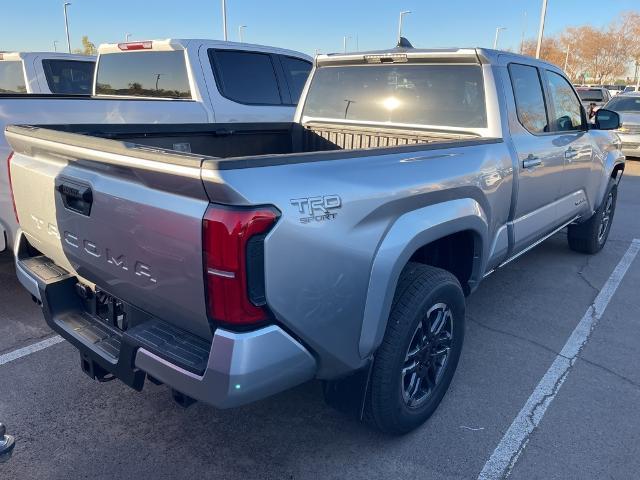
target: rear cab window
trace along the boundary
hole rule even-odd
[[[181,50],[170,51],[135,51],[119,53],[106,53],[101,55],[98,64],[96,75],[96,95],[102,95],[136,97],[145,97],[175,99],[188,99],[192,98],[185,56],[185,52]]]
[[[223,96],[235,102],[252,105],[280,105],[284,103],[277,77],[276,68],[271,55],[267,53],[217,49],[210,49],[209,53],[218,89]]]
[[[316,69],[302,113],[305,118],[430,126],[466,128],[483,128],[487,126],[487,120],[482,71],[480,65],[458,65],[395,64],[381,65],[324,66]]]
[[[219,93],[225,98],[240,104],[261,106],[296,106],[312,66],[311,62],[301,59],[289,56],[265,52],[261,52],[225,49],[209,49],[208,53]]]
[[[0,61],[0,93],[19,94],[26,94],[27,92],[26,81],[22,61],[18,60],[14,61]]]
[[[602,90],[598,89],[578,89],[578,93],[582,101],[591,101],[600,102],[605,100]]]
[[[46,59],[42,61],[47,83],[51,92],[55,94],[91,94],[93,85],[93,79],[95,66],[95,62],[87,61],[68,60]]]
[[[313,65],[309,62],[301,59],[283,55],[280,57],[286,78],[289,85],[292,103],[297,104],[310,72]]]

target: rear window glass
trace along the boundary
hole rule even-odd
[[[0,61],[0,93],[27,93],[25,77],[21,61]]]
[[[271,55],[261,53],[227,50],[209,50],[218,88],[220,92],[224,97],[240,103],[266,105],[281,105],[282,103],[278,82]]]
[[[111,95],[189,99],[191,96],[184,51],[141,51],[135,52],[104,54],[99,58],[97,75],[96,94]]]
[[[583,101],[597,101],[595,102],[603,101],[603,92],[600,90],[584,90],[580,89],[582,90],[578,90],[578,94]]]
[[[85,61],[55,60],[43,60],[43,66],[46,78],[50,91],[55,94],[90,94],[92,90],[95,62]]]
[[[461,127],[487,127],[482,71],[478,65],[362,65],[362,66],[324,67],[317,69],[304,106],[303,115],[309,117],[390,123]]]
[[[289,84],[292,101],[293,103],[297,104],[307,79],[312,66],[310,62],[291,57],[283,56],[281,58],[283,67]]]
[[[640,112],[640,96],[630,96],[626,97],[622,96],[623,97],[617,97],[608,102],[606,106],[607,109],[619,112]]]

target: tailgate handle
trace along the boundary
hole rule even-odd
[[[93,195],[90,186],[73,181],[65,180],[61,180],[59,184],[56,187],[57,192],[60,194],[65,208],[72,211],[86,216],[90,215],[93,199]]]

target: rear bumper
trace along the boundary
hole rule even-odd
[[[83,370],[91,376],[99,379],[114,376],[136,390],[142,390],[147,374],[190,397],[220,408],[229,408],[252,402],[295,386],[313,378],[316,372],[316,360],[302,345],[278,326],[272,325],[250,332],[233,332],[219,328],[215,331],[212,341],[204,340],[159,319],[148,316],[124,332],[83,308],[83,300],[77,293],[77,279],[55,265],[45,257],[21,258],[17,255],[16,269],[20,282],[41,303],[47,324],[80,351]],[[134,307],[129,307],[132,314],[137,314]]]
[[[617,133],[622,143],[621,148],[623,154],[628,157],[640,157],[640,134],[631,134]]]

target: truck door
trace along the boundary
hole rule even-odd
[[[593,151],[588,132],[586,115],[583,110],[581,102],[568,80],[558,73],[550,70],[545,70],[544,74],[548,93],[549,112],[551,119],[551,126],[554,133],[554,144],[562,156],[564,166],[557,207],[558,216],[560,221],[567,222],[581,213],[586,213],[590,208],[586,193],[594,189],[589,187],[591,177],[597,182],[601,177],[602,172],[595,168],[592,175],[592,165]]]
[[[517,172],[518,184],[516,202],[513,218],[514,248],[512,253],[517,253],[547,234],[560,223],[556,206],[556,201],[560,195],[564,162],[564,158],[557,145],[558,136],[552,129],[543,86],[542,73],[534,66],[512,63],[507,67],[515,104],[516,118],[510,118],[510,132],[518,160]]]

